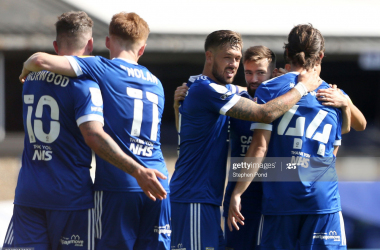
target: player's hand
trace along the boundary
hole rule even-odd
[[[165,199],[167,195],[167,193],[157,178],[166,179],[166,176],[162,174],[162,173],[155,169],[151,169],[143,167],[141,167],[137,170],[138,172],[135,177],[139,185],[144,192],[151,200],[156,201],[156,197],[157,198],[161,200]]]
[[[234,195],[234,193],[231,197],[229,209],[228,214],[228,219],[227,223],[230,231],[233,231],[233,227],[237,230],[239,230],[239,226],[238,226],[237,222],[241,224],[242,225],[244,225],[244,218],[242,214],[240,213],[241,207],[241,199],[240,195]]]
[[[187,92],[189,88],[187,87],[187,83],[183,83],[181,86],[177,87],[177,88],[174,95],[174,108],[179,108],[180,104],[179,102],[184,100],[187,94]]]
[[[27,76],[31,71],[28,70],[23,67],[21,75],[19,77],[20,82],[23,84],[25,83],[25,80]]]
[[[307,70],[305,70],[299,74],[298,78],[298,82],[302,82],[309,92],[313,91],[314,90],[319,87],[322,82],[322,81],[319,77],[319,73],[316,66],[313,68],[306,71]]]
[[[316,95],[319,101],[322,101],[322,104],[326,106],[331,106],[336,108],[340,108],[347,107],[349,103],[347,102],[349,101],[340,90],[335,85],[335,89],[334,87],[327,89],[319,89]]]
[[[273,72],[273,77],[277,77],[287,73],[289,72],[285,70],[287,69],[279,68],[280,69],[275,68]]]

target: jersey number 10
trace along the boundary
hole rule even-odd
[[[48,105],[51,111],[50,116],[53,121],[50,121],[50,130],[47,134],[43,131],[43,127],[42,120],[38,119],[34,119],[34,129],[33,131],[32,123],[31,119],[33,110],[33,105],[28,105],[29,104],[34,104],[34,95],[24,95],[24,103],[27,104],[28,109],[26,121],[28,135],[30,143],[36,143],[36,138],[42,142],[47,143],[51,143],[55,141],[58,137],[60,132],[59,113],[59,108],[57,103],[55,99],[48,95],[41,96],[38,102],[35,113],[35,118],[42,118],[43,108],[44,105]]]

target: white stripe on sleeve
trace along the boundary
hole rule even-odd
[[[89,114],[87,115],[82,116],[77,119],[77,126],[79,127],[82,123],[90,121],[97,121],[101,122],[104,127],[104,119],[101,115],[95,114]]]
[[[80,66],[76,60],[73,56],[65,56],[68,60],[73,69],[78,77],[84,74],[83,73],[83,72]]]
[[[225,115],[228,111],[230,109],[239,101],[241,97],[235,94],[230,100],[230,101],[223,106],[220,110],[219,113],[223,115]]]
[[[341,144],[341,140],[335,140],[333,145],[336,146],[340,146]]]

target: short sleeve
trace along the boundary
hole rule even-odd
[[[89,80],[85,80],[81,82],[74,85],[75,91],[72,92],[75,96],[75,117],[78,127],[83,123],[90,121],[100,121],[104,126],[103,109],[103,101],[101,93],[99,86],[94,82]]]
[[[204,88],[204,93],[201,89],[204,95],[203,96],[204,100],[207,100],[207,104],[206,108],[210,109],[211,111],[219,113],[223,115],[225,115],[228,111],[230,109],[238,102],[241,97],[238,95],[231,92],[231,90],[236,86],[232,85],[228,85],[224,86],[214,83],[208,83]]]
[[[103,77],[106,67],[106,65],[102,62],[101,57],[95,56],[97,57],[91,56],[87,57],[67,56],[66,56],[75,72],[78,77],[82,75],[84,75],[100,83]]]

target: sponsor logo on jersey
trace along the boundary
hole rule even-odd
[[[341,238],[337,233],[336,231],[329,231],[329,233],[314,233],[313,235],[313,239],[330,240],[336,241],[340,241],[341,239],[339,238]]]
[[[50,161],[52,158],[52,152],[53,154],[51,147],[50,147],[46,145],[33,145],[34,149],[34,153],[32,159],[33,160],[46,161]]]
[[[183,248],[183,244],[182,243],[178,243],[180,244],[177,244],[177,246],[171,246],[171,250],[186,250],[186,248]]]
[[[60,240],[62,245],[74,245],[76,247],[83,247],[84,241],[80,239],[80,236],[78,235],[73,235],[69,238],[65,237],[60,238],[62,239]]]
[[[171,225],[167,224],[163,226],[155,226],[154,231],[155,233],[162,234],[167,234],[169,236],[171,235],[171,231],[170,226]]]

